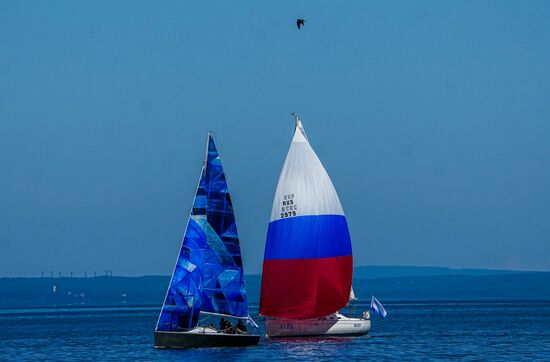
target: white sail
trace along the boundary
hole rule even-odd
[[[353,288],[353,286],[350,291],[349,301],[351,302],[352,301],[357,301],[358,299],[355,294]]]
[[[270,222],[287,217],[307,215],[344,215],[340,201],[332,182],[321,162],[308,142],[300,120],[297,117],[295,133],[282,170],[280,176],[274,199]],[[292,200],[292,204],[287,204],[288,200]]]

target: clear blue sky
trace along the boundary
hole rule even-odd
[[[294,128],[290,112],[300,113],[311,142],[332,178],[349,220],[356,265],[389,264],[550,270],[550,11],[550,1],[333,1],[221,2],[65,1],[0,1],[0,275],[39,275],[41,271],[81,272],[110,269],[121,275],[170,274],[178,251],[200,171],[207,129],[214,130],[234,201],[246,272],[260,271],[272,197]],[[304,30],[298,31],[293,23],[298,16],[308,19]]]

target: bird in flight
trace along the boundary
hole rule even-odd
[[[307,21],[301,18],[300,18],[296,20],[296,24],[299,30],[301,27],[301,26],[305,25],[305,21]]]

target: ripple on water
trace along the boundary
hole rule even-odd
[[[357,361],[369,359],[388,360],[548,360],[550,356],[550,302],[527,303],[523,302],[429,303],[401,303],[387,303],[389,317],[383,321],[373,316],[372,332],[367,336],[356,338],[312,338],[262,339],[259,346],[248,348],[216,348],[185,350],[155,350],[152,346],[152,334],[158,311],[154,308],[105,308],[5,310],[0,312],[0,360],[155,360],[216,361],[220,360],[261,361],[287,360],[292,361],[326,361],[330,360]],[[359,304],[344,312],[357,316],[369,306]],[[257,316],[257,307],[251,312]]]

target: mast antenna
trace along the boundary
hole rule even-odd
[[[301,123],[301,121],[299,117],[299,115],[294,112],[290,114],[295,117],[295,128],[299,129],[302,134],[307,141],[308,141],[308,139]]]
[[[297,127],[300,121],[299,115],[294,112],[292,112],[291,115],[294,116],[295,120],[295,124]]]

